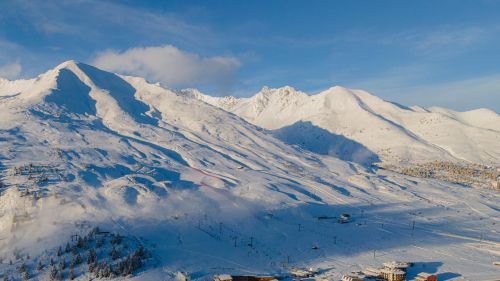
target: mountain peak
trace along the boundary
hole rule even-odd
[[[290,86],[285,86],[278,88],[270,88],[265,86],[256,94],[251,98],[255,100],[262,104],[267,104],[270,100],[274,100],[278,101],[281,100],[288,103],[294,100],[297,100],[308,96],[306,93],[299,91],[294,88]]]
[[[274,94],[287,95],[297,93],[301,91],[297,91],[294,87],[286,85],[286,86],[281,87],[277,88],[271,88],[267,86],[263,86],[259,93],[270,94]]]
[[[80,63],[81,62],[79,62],[75,60],[71,59],[72,60],[68,60],[63,62],[59,64],[56,68],[63,68],[71,66],[75,66]]]
[[[79,65],[82,64],[82,63],[75,60],[68,60],[61,63],[51,70],[57,72],[58,72],[63,69],[74,70],[78,68],[79,70]]]
[[[343,94],[354,95],[356,91],[356,90],[351,89],[337,85],[334,86],[329,88],[323,91],[324,93],[333,94]]]

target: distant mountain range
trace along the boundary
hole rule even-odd
[[[500,161],[500,116],[491,110],[483,109],[461,112],[436,107],[424,108],[416,106],[408,107],[381,99],[365,91],[348,89],[336,86],[314,95],[310,95],[288,86],[275,89],[265,87],[259,92],[250,98],[220,97],[211,97],[193,89],[182,90],[185,95],[196,98],[235,114],[251,123],[269,130],[278,138],[289,144],[295,144],[305,149],[321,154],[329,154],[343,159],[360,163],[370,163],[379,161],[402,164],[411,164],[433,160],[456,161],[498,165]]]

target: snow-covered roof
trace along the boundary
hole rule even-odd
[[[222,274],[220,275],[216,275],[214,279],[217,280],[223,281],[227,281],[232,280],[232,276],[228,274]]]
[[[410,265],[410,263],[406,262],[394,261],[389,261],[391,262],[387,262],[383,263],[383,266],[387,268],[401,268],[399,269],[408,268]]]

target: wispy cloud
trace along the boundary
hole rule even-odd
[[[477,27],[479,26],[452,26],[445,25],[436,27],[431,30],[427,29],[416,29],[408,30],[394,34],[388,35],[381,37],[380,42],[383,44],[404,46],[417,53],[423,53],[427,54],[431,52],[439,52],[444,51],[448,53],[455,53],[457,50],[462,51],[477,44],[481,44],[483,40],[488,40],[488,38],[494,36],[494,34],[500,32],[499,26],[494,25]]]
[[[36,30],[47,36],[55,35],[71,37],[98,39],[115,38],[120,37],[125,40],[124,33],[129,36],[138,35],[142,38],[175,38],[175,41],[183,41],[193,43],[198,43],[202,41],[209,43],[213,33],[206,27],[193,24],[181,18],[177,14],[143,9],[115,2],[91,0],[67,1],[56,1],[52,0],[42,1],[25,1],[17,0],[2,4],[4,16],[9,15],[16,17],[23,14],[23,20],[18,22],[28,28]],[[114,32],[105,32],[111,30]]]
[[[23,49],[23,47],[10,41],[0,38],[0,63],[4,63],[8,61],[12,60],[12,57],[17,57],[19,54]]]
[[[18,78],[21,73],[22,69],[22,66],[20,62],[18,61],[12,63],[1,66],[0,67],[0,77],[2,78],[13,79]]]
[[[405,94],[409,102],[413,104],[418,104],[426,106],[431,106],[436,105],[453,108],[459,110],[468,110],[485,107],[493,110],[500,114],[500,74],[491,75],[462,80],[444,82],[422,86],[416,86],[407,89]]]
[[[419,49],[424,50],[447,47],[460,46],[468,46],[472,44],[481,40],[486,32],[484,29],[476,27],[467,27],[462,29],[446,28],[439,30],[433,31],[429,33],[425,34],[421,34],[417,33],[413,35],[415,41],[415,48]]]
[[[349,86],[367,90],[386,99],[407,105],[434,106],[440,106],[447,107],[458,110],[468,110],[485,106],[500,113],[500,74],[492,74],[457,80],[451,79],[432,83],[428,82],[428,75],[432,74],[432,65],[418,64],[395,68],[383,73],[378,76],[363,80],[353,81]]]
[[[51,0],[43,1],[6,0],[0,2],[0,65],[8,63],[14,58],[22,58],[24,69],[22,74],[26,76],[35,75],[65,60],[72,59],[84,61],[92,60],[99,50],[110,49],[124,49],[140,46],[155,46],[170,44],[201,53],[208,52],[218,39],[209,26],[193,23],[188,16],[177,10],[169,12],[164,10],[143,8],[139,5],[131,5],[120,1],[92,0],[62,1]]]
[[[169,86],[179,86],[210,85],[219,90],[224,90],[231,86],[236,81],[235,72],[241,64],[236,57],[227,56],[202,57],[196,54],[183,51],[171,45],[148,47],[132,48],[122,52],[112,50],[108,50],[98,54],[93,63],[97,66],[107,70],[125,74],[135,75],[145,77],[150,80],[162,82]]]

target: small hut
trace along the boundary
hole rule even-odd
[[[433,274],[425,273],[426,272],[422,272],[418,274],[414,280],[417,281],[437,281],[437,275]]]
[[[367,267],[369,268],[364,269],[363,272],[367,277],[373,278],[377,278],[381,277],[381,273],[379,268]]]
[[[219,275],[215,275],[213,279],[215,281],[231,281],[233,280],[231,275],[227,274],[223,274]]]
[[[364,276],[353,273],[346,275],[342,275],[342,281],[364,281]]]
[[[345,213],[341,214],[341,215],[338,220],[339,221],[337,222],[342,224],[350,222],[350,215],[346,213]]]
[[[317,271],[319,270],[312,268],[305,269],[293,268],[290,273],[291,273],[292,276],[298,278],[305,278],[312,277],[319,272]]]

